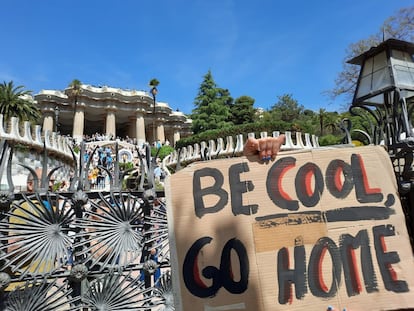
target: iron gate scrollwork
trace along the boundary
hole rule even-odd
[[[11,175],[11,161],[13,154],[13,146],[4,140],[1,144],[2,159],[1,164],[7,171],[9,190],[0,192],[0,310],[174,310],[169,257],[167,218],[163,192],[156,192],[152,173],[154,164],[150,157],[141,157],[141,179],[140,188],[135,191],[122,191],[120,184],[125,175],[116,167],[113,174],[109,191],[89,191],[86,171],[89,164],[74,156],[76,171],[71,188],[65,192],[54,191],[46,187],[52,174],[45,175],[39,180],[35,180],[35,191],[31,193],[13,193],[13,185]],[[46,162],[47,152],[45,152],[44,163]],[[44,165],[43,171],[50,170]],[[119,161],[114,161],[117,167]],[[147,148],[147,154],[151,151]]]

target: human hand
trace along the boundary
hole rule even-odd
[[[243,155],[247,156],[258,155],[259,159],[263,161],[268,161],[275,158],[285,140],[285,136],[283,134],[277,137],[268,137],[259,139],[253,138],[248,138],[244,146]]]

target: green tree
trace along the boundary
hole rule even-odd
[[[356,84],[359,74],[360,66],[347,63],[347,61],[357,56],[370,49],[370,48],[379,44],[385,39],[392,38],[413,42],[414,40],[414,6],[400,9],[397,13],[386,20],[381,27],[378,32],[365,39],[356,42],[349,45],[345,52],[345,57],[342,66],[342,71],[338,73],[335,82],[335,87],[332,89],[325,92],[333,98],[343,95],[349,100],[351,99],[355,91]]]
[[[242,96],[238,98],[230,105],[231,120],[234,125],[238,125],[250,123],[254,122],[255,115],[256,111],[253,106],[255,100],[252,98],[248,96]]]
[[[82,91],[81,85],[82,85],[81,81],[77,79],[74,79],[69,85],[65,92],[69,99],[71,99],[73,102],[73,114],[75,118],[75,116],[77,111],[78,99]]]
[[[160,84],[159,80],[158,80],[155,78],[154,78],[150,80],[149,85],[152,89],[153,88],[155,87],[155,88]]]
[[[324,134],[325,123],[326,115],[326,110],[324,108],[320,108],[319,111],[318,117],[319,119],[319,123],[320,135],[323,136]]]
[[[194,102],[194,108],[191,115],[192,123],[192,129],[195,135],[196,134],[207,130],[227,127],[231,125],[229,121],[231,115],[230,112],[230,106],[232,99],[228,90],[220,88],[217,86],[213,78],[211,71],[209,70],[205,76],[200,86],[198,94]]]
[[[292,122],[296,120],[301,119],[300,118],[304,111],[304,107],[298,103],[298,101],[293,98],[291,94],[285,94],[278,97],[278,101],[271,107],[270,111],[272,118],[276,118],[286,122]]]
[[[21,121],[38,121],[41,117],[41,113],[39,109],[31,98],[32,91],[24,90],[24,86],[15,86],[13,81],[7,82],[4,81],[0,86],[0,114],[2,114],[5,121],[7,122],[12,117],[17,117]]]
[[[324,128],[328,130],[331,134],[335,134],[338,128],[338,124],[339,116],[337,112],[327,112],[325,117],[325,121]]]

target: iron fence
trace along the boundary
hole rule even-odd
[[[150,151],[148,146],[145,158],[141,157],[140,181],[135,190],[123,190],[121,183],[127,172],[120,171],[118,158],[111,174],[109,191],[91,191],[86,172],[90,163],[83,163],[83,156],[76,156],[72,150],[75,167],[75,173],[68,191],[55,191],[47,186],[58,167],[47,168],[48,149],[44,147],[43,164],[41,176],[31,167],[25,166],[33,180],[33,192],[15,192],[11,170],[14,145],[4,138],[0,143],[2,157],[0,166],[7,171],[8,190],[0,192],[0,310],[174,310],[172,290],[166,209],[163,191],[156,191],[153,173],[154,162],[149,155]],[[80,151],[84,153],[84,143]]]

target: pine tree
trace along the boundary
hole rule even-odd
[[[230,106],[232,99],[228,90],[220,88],[217,86],[213,78],[211,71],[209,70],[205,76],[203,81],[200,86],[199,91],[194,103],[195,108],[193,109],[191,117],[192,119],[192,127],[194,134],[196,134],[208,130],[227,127],[231,125],[230,118]]]
[[[273,118],[282,120],[286,122],[292,122],[295,120],[299,119],[302,114],[304,110],[303,106],[299,104],[297,100],[293,98],[291,94],[285,94],[278,97],[278,101],[271,108],[271,113]]]
[[[230,109],[232,121],[234,125],[239,125],[243,124],[252,123],[254,122],[255,112],[255,110],[253,106],[255,101],[252,97],[246,96],[241,96],[235,100],[233,104],[231,104]]]

